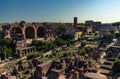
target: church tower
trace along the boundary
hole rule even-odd
[[[77,17],[74,17],[74,28],[78,27],[77,26]]]

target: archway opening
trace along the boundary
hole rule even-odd
[[[10,35],[12,39],[19,40],[23,38],[22,30],[21,29],[17,27],[13,27],[10,31]]]
[[[35,38],[35,32],[34,28],[30,27],[28,27],[27,29],[26,27],[25,33],[26,39],[30,39]]]
[[[37,31],[37,36],[40,37],[44,37],[44,31],[45,31],[43,27],[39,27]]]

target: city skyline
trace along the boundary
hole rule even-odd
[[[18,22],[23,20],[27,22],[73,22],[73,17],[78,17],[79,20],[77,21],[80,23],[85,21],[86,20],[102,21],[104,23],[108,23],[120,21],[120,10],[119,12],[120,6],[120,1],[118,0],[0,0],[0,7],[1,11],[0,16],[0,23],[9,23]]]

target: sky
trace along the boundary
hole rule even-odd
[[[120,0],[0,0],[0,23],[10,23],[23,21],[23,20],[27,22],[73,22],[73,17],[78,17],[78,22],[80,23],[85,21],[86,20],[102,21],[104,23],[108,23],[120,21]]]

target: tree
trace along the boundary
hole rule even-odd
[[[52,42],[51,41],[48,45],[49,50],[53,49],[54,47],[55,49],[55,44]]]
[[[12,56],[12,49],[7,47],[8,46],[4,46],[4,52],[6,55],[6,57],[8,57]]]
[[[43,42],[39,40],[33,40],[31,45],[34,46],[36,46],[37,51],[39,51],[43,50],[43,48],[44,42]]]
[[[90,47],[86,47],[85,49],[87,53],[94,51],[92,50],[94,49]]]
[[[16,63],[20,65],[24,62],[21,60],[20,60]]]
[[[44,45],[43,44],[43,42],[38,40],[33,40],[31,45],[36,46]]]
[[[63,57],[68,57],[69,54],[67,53],[63,53]]]
[[[119,73],[120,71],[120,59],[117,59],[113,64],[112,69],[115,73]]]
[[[85,36],[82,36],[81,39],[83,40],[87,40],[89,38]]]
[[[115,37],[117,38],[120,37],[120,33],[115,33]]]
[[[41,50],[46,51],[50,50],[48,48],[48,43],[44,43],[41,47]]]
[[[55,31],[59,38],[60,37],[64,34],[65,34],[66,30],[66,27],[65,26],[61,26],[57,28],[56,31]]]
[[[1,39],[2,32],[1,28],[0,31],[0,37]]]
[[[97,35],[100,33],[97,31],[95,31],[94,34]]]
[[[31,45],[34,46],[36,46],[37,51],[47,51],[53,49],[55,46],[54,42],[43,42],[39,40],[33,40]]]
[[[111,40],[116,36],[112,35],[114,34],[108,33],[103,35],[103,39]]]
[[[10,38],[7,38],[0,40],[0,45],[8,45],[6,46],[11,47],[12,44],[13,46],[13,40]]]
[[[73,37],[69,35],[65,34],[64,34],[60,37],[64,40],[67,40],[68,41],[73,39]]]
[[[25,24],[26,22],[25,21],[21,21],[20,23]]]
[[[114,26],[119,26],[120,24],[120,22],[116,22],[111,24]]]
[[[54,42],[55,45],[57,46],[61,46],[66,44],[66,41],[62,40],[61,38],[57,38]]]
[[[86,41],[85,40],[81,42],[81,47],[84,47],[86,45]]]
[[[118,55],[117,59],[120,59],[120,55]]]
[[[86,50],[84,49],[82,49],[78,51],[79,54],[83,56],[86,55]]]
[[[13,40],[8,38],[0,40],[0,53],[1,55],[0,56],[4,58],[3,59],[7,57],[13,56],[14,52],[13,54],[14,49],[13,51],[14,47],[15,49],[14,45],[15,47]]]
[[[3,53],[4,56],[9,57],[12,55],[12,49],[7,47],[8,46],[1,46],[0,49],[1,49],[0,52]]]

